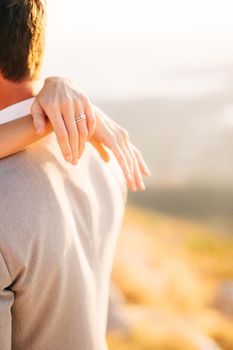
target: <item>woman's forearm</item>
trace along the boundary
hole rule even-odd
[[[6,157],[24,149],[40,139],[53,131],[50,123],[47,119],[46,121],[45,133],[43,136],[39,136],[36,132],[32,122],[32,117],[29,115],[19,119],[0,125],[0,159]]]
[[[145,186],[143,180],[142,175],[148,176],[150,173],[148,168],[139,150],[133,145],[129,139],[128,132],[108,117],[99,109],[95,107],[96,121],[97,121],[94,136],[89,140],[96,149],[104,161],[108,161],[110,159],[108,153],[105,148],[111,150],[123,171],[128,183],[129,187],[132,191],[140,190],[144,190]],[[43,136],[38,135],[36,132],[33,124],[31,115],[0,125],[0,159],[19,152],[53,131],[53,129],[48,118],[45,119],[45,132]],[[133,173],[129,172],[132,169]]]

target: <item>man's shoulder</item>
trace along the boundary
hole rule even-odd
[[[115,158],[111,157],[111,160],[107,163],[102,160],[97,152],[92,145],[88,144],[87,145],[83,155],[76,166],[71,165],[64,160],[58,145],[54,134],[46,137],[42,140],[31,146],[26,150],[0,160],[0,198],[4,197],[7,202],[12,200],[12,197],[20,203],[24,197],[23,205],[29,205],[32,195],[39,200],[45,201],[50,193],[53,197],[58,198],[54,193],[62,191],[62,187],[65,182],[66,190],[66,194],[69,200],[71,189],[78,194],[81,187],[83,191],[88,191],[90,187],[102,190],[102,196],[109,193],[110,197],[117,189],[123,198],[124,202],[126,201],[127,192],[126,183],[122,172]]]

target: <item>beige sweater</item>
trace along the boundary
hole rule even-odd
[[[116,243],[122,220],[127,193],[126,186],[121,170],[114,159],[105,164],[90,144],[76,167],[74,167],[63,160],[53,134],[26,150],[0,161],[0,350],[100,350],[107,349],[105,339],[109,285],[109,280]]]

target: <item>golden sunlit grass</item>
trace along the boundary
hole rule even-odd
[[[121,290],[126,299],[125,314],[130,326],[130,335],[126,337],[120,337],[110,333],[108,337],[109,346],[111,350],[214,350],[220,349],[233,350],[233,320],[227,317],[214,307],[213,301],[218,287],[221,282],[233,278],[233,237],[220,232],[215,232],[204,225],[157,214],[144,210],[128,207],[122,232],[118,242],[118,246],[112,275],[112,279]]]

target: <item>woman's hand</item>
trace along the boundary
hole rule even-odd
[[[33,119],[33,124],[38,135],[43,135],[45,131],[45,120],[47,116],[55,133],[64,158],[69,162],[76,165],[79,157],[80,158],[84,150],[86,141],[93,136],[96,122],[95,116],[92,105],[88,97],[81,91],[76,89],[68,79],[56,77],[50,77],[45,80],[43,88],[35,98],[35,100],[31,108],[31,112]],[[83,112],[86,116],[86,120],[80,121],[76,126],[75,116],[80,116]]]
[[[101,156],[103,160],[108,161],[109,159],[107,151],[104,149],[103,145],[110,149],[117,160],[122,169],[130,190],[134,192],[138,190],[142,191],[146,188],[143,180],[143,176],[149,176],[150,172],[146,164],[140,151],[131,143],[128,132],[118,124],[111,119],[98,107],[94,106],[94,110],[96,118],[96,128],[93,137],[89,140],[97,150]]]
[[[113,153],[121,167],[128,183],[129,188],[133,191],[146,189],[145,187],[142,175],[149,176],[150,172],[140,152],[131,142],[127,131],[118,124],[109,118],[102,110],[97,107],[92,105],[88,97],[81,91],[76,89],[68,79],[56,77],[46,78],[43,88],[36,97],[31,109],[33,119],[33,123],[38,135],[42,136],[45,132],[46,120],[47,116],[56,135],[63,155],[65,159],[73,164],[77,164],[77,161],[81,156],[84,150],[86,141],[90,141],[97,150],[105,162],[110,159],[106,147]],[[83,112],[87,119],[76,124],[75,120],[75,116],[80,116]]]

